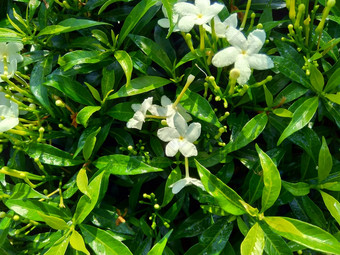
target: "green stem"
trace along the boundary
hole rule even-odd
[[[188,178],[189,176],[189,164],[188,159],[189,158],[185,157],[185,178]]]

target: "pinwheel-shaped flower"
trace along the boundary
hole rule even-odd
[[[142,126],[145,121],[146,114],[149,109],[149,112],[152,105],[153,97],[148,97],[150,98],[145,99],[142,104],[132,104],[132,108],[135,112],[134,116],[127,122],[127,127],[130,128],[135,128],[141,130],[142,128]]]
[[[5,132],[13,128],[20,123],[18,118],[19,112],[18,105],[14,102],[10,100],[5,97],[5,93],[1,92],[0,93],[0,132]]]
[[[235,14],[232,14],[226,19],[222,22],[218,16],[215,16],[214,19],[214,25],[216,36],[220,38],[226,38],[226,33],[228,28],[229,29],[231,27],[236,28],[237,26],[237,13],[233,13]],[[204,30],[208,31],[210,34],[212,31],[211,26],[206,24],[202,26],[206,29]]]
[[[162,11],[165,17],[166,18],[163,18],[158,20],[158,25],[164,28],[170,28],[170,22],[168,16],[168,14],[163,4],[162,9]],[[175,25],[173,31],[174,32],[180,31],[180,30],[177,25],[178,19],[179,19],[179,15],[177,13],[173,13],[172,18],[172,20]],[[178,2],[186,2],[186,0],[178,0]]]
[[[0,43],[0,75],[4,75],[8,78],[9,78],[13,77],[14,73],[17,69],[17,63],[22,61],[24,59],[23,58],[18,52],[22,50],[23,48],[23,44],[19,43],[9,42],[11,43]],[[0,82],[4,81],[0,77]]]
[[[245,84],[248,81],[251,74],[251,69],[262,70],[269,69],[273,67],[273,62],[267,55],[263,54],[258,54],[263,45],[265,41],[266,35],[264,31],[257,29],[250,33],[247,39],[240,31],[230,26],[226,33],[226,37],[229,42],[232,46],[229,47],[220,51],[213,57],[212,61],[213,65],[217,67],[221,67],[228,66],[235,63],[234,67],[240,71],[240,75],[236,81],[241,85]]]
[[[178,23],[178,27],[180,31],[184,32],[188,32],[192,29],[194,25],[202,25],[207,23],[219,13],[223,9],[224,5],[216,3],[211,5],[209,0],[195,0],[195,4],[185,3],[176,3],[174,6],[174,11],[180,15],[180,18]]]
[[[200,135],[201,131],[201,123],[192,123],[188,126],[184,118],[180,114],[176,113],[174,117],[174,127],[167,127],[159,129],[157,133],[158,136],[162,141],[169,142],[166,146],[165,151],[166,155],[170,157],[174,156],[179,151],[186,157],[197,156],[197,150],[193,142],[197,140]]]
[[[168,187],[172,188],[172,192],[173,194],[177,194],[179,192],[186,186],[193,185],[198,187],[202,189],[202,190],[206,190],[205,189],[201,181],[197,179],[189,177],[184,177],[186,178],[181,179]]]

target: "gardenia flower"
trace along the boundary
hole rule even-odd
[[[226,37],[229,42],[232,46],[229,47],[220,51],[213,57],[212,61],[213,65],[217,67],[221,67],[228,66],[235,63],[234,67],[240,71],[240,75],[236,81],[241,85],[245,84],[248,81],[251,74],[251,68],[258,70],[262,70],[269,69],[273,67],[273,62],[267,55],[263,54],[258,54],[263,45],[265,41],[266,35],[264,31],[257,29],[250,33],[247,39],[245,37],[240,31],[230,26],[226,33]]]
[[[14,102],[10,100],[5,97],[5,93],[1,92],[0,93],[0,132],[5,132],[13,128],[17,125],[19,124],[19,117],[18,119],[19,112],[18,105]]]
[[[168,187],[172,188],[172,193],[175,194],[176,194],[182,190],[185,186],[194,185],[200,188],[204,191],[205,189],[201,181],[197,179],[189,177],[184,177],[186,178],[181,179]]]
[[[226,38],[226,33],[228,28],[229,29],[231,27],[236,28],[237,26],[238,21],[237,20],[237,13],[233,13],[235,14],[231,14],[225,21],[221,22],[220,18],[217,16],[214,17],[214,25],[216,36],[219,38]],[[203,26],[207,32],[208,31],[210,33],[212,32],[211,27],[210,25],[204,24]]]
[[[153,97],[148,97],[150,98],[145,99],[142,104],[132,104],[132,108],[135,112],[134,116],[127,122],[127,127],[130,128],[135,128],[141,130],[142,126],[145,121],[146,114],[149,109],[149,112],[152,105]]]
[[[14,76],[14,72],[16,71],[17,67],[17,63],[22,61],[24,59],[23,58],[18,52],[22,50],[23,48],[23,44],[21,43],[9,42],[11,43],[0,43],[0,75],[4,75],[8,78],[10,78]],[[0,82],[4,81],[0,77]]]
[[[194,25],[202,25],[207,23],[219,13],[223,9],[224,5],[216,3],[211,5],[209,0],[195,0],[195,4],[187,3],[176,3],[174,6],[174,11],[180,15],[180,18],[178,23],[178,27],[180,31],[184,32],[188,32],[192,29]]]
[[[179,150],[185,157],[197,156],[197,150],[193,142],[197,140],[200,135],[201,131],[201,123],[192,123],[188,126],[184,118],[180,114],[176,113],[174,117],[174,127],[165,127],[158,130],[157,135],[162,141],[169,142],[166,146],[165,151],[166,155],[170,157],[174,156]]]

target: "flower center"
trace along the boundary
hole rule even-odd
[[[242,55],[246,55],[247,54],[246,50],[242,50],[241,53]]]
[[[180,135],[179,140],[183,141],[185,139],[183,138],[185,137],[181,136]]]
[[[6,118],[4,116],[0,116],[0,120],[4,120]]]
[[[203,16],[202,12],[201,14],[200,12],[197,16],[197,18],[201,19]]]

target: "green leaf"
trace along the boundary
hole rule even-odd
[[[126,245],[125,245],[120,241],[115,238],[108,232],[92,226],[83,224],[80,224],[79,226],[86,242],[92,249],[97,255],[105,254],[106,255],[132,255],[131,251],[130,251]]]
[[[340,191],[340,183],[339,181],[337,182],[329,182],[322,184],[319,185],[321,189],[325,189],[333,191]]]
[[[134,43],[153,61],[156,63],[165,70],[171,75],[172,71],[172,64],[168,56],[165,51],[161,48],[161,46],[155,43],[155,42],[148,38],[143,36],[133,35],[130,34],[129,36]]]
[[[170,230],[162,239],[157,242],[147,254],[148,255],[156,255],[163,254],[164,249],[169,238],[173,230]]]
[[[321,209],[307,196],[302,196],[304,197],[299,197],[298,196],[297,201],[301,201],[300,203],[303,210],[307,215],[310,219],[312,224],[314,224],[320,227],[321,228],[326,229],[329,223],[327,222]],[[318,201],[317,201],[318,203],[320,202]]]
[[[266,103],[268,107],[272,107],[273,101],[273,96],[264,83],[263,85],[264,90],[265,94],[265,97]]]
[[[264,237],[264,233],[262,229],[258,223],[255,223],[252,227],[248,232],[244,240],[242,241],[241,246],[241,255],[262,255],[264,249],[265,241]]]
[[[133,102],[125,102],[114,105],[105,113],[112,117],[118,120],[127,122],[127,121],[133,117],[134,113],[135,113],[131,107],[132,103]]]
[[[82,160],[77,159],[73,159],[71,155],[70,154],[50,145],[46,144],[35,143],[31,143],[28,148],[26,152],[30,157],[34,159],[38,158],[41,163],[50,165],[61,166],[71,166],[78,165],[84,163],[84,161]]]
[[[261,212],[265,211],[273,205],[277,199],[280,193],[281,187],[281,181],[280,174],[276,166],[270,157],[260,149],[258,145],[256,143],[255,147],[260,159],[261,166],[263,171],[263,177],[264,187],[262,193],[262,205]]]
[[[22,36],[13,30],[6,28],[0,28],[0,42],[21,42],[22,40]]]
[[[66,71],[72,68],[77,65],[84,64],[92,64],[97,63],[109,56],[110,52],[106,52],[94,50],[92,51],[81,50],[77,50],[75,51],[69,52],[64,55],[64,56],[59,58],[58,60],[58,64],[62,67],[64,71]]]
[[[78,124],[82,124],[85,128],[87,127],[89,118],[96,112],[100,110],[102,108],[99,106],[87,106],[82,109],[81,109],[77,115],[76,120]]]
[[[147,92],[163,86],[168,84],[172,81],[156,76],[142,76],[144,77],[139,77],[132,80],[129,86],[124,86],[119,89],[119,91],[112,95],[107,98],[109,99],[113,99],[122,97],[126,97],[135,95]]]
[[[331,76],[328,81],[324,90],[324,92],[329,93],[327,92],[332,92],[340,83],[340,69],[338,69],[340,68],[336,69],[334,73]]]
[[[293,241],[297,243],[305,246],[311,249],[327,253],[340,254],[340,244],[338,240],[329,233],[322,229],[313,225],[294,219],[283,217],[265,217],[264,220],[272,229],[272,230],[285,238]]]
[[[302,182],[293,183],[282,181],[282,183],[283,187],[293,195],[296,196],[303,196],[308,195],[310,191],[310,187],[309,184]]]
[[[133,69],[133,65],[132,60],[130,56],[127,52],[120,50],[119,51],[115,51],[114,54],[115,57],[121,66],[125,74],[126,78],[126,85],[127,87],[130,85],[131,77]]]
[[[334,120],[339,129],[340,127],[340,106],[331,102],[332,101],[324,100],[323,101],[324,105],[327,110],[328,111],[330,115],[332,120]]]
[[[43,84],[45,85],[53,87],[62,92],[72,99],[73,100],[79,103],[86,105],[95,105],[95,103],[90,92],[82,85],[78,82],[68,77],[59,75],[49,75],[47,81]]]
[[[31,187],[28,185],[24,183],[17,183],[11,190],[11,194],[9,198],[12,199],[20,199],[37,198],[47,198],[46,196],[36,191]]]
[[[70,228],[64,220],[60,218],[53,216],[46,215],[40,212],[38,212],[39,216],[44,220],[47,225],[54,229],[59,230],[66,230]]]
[[[320,191],[321,194],[324,202],[328,210],[336,221],[340,224],[340,205],[339,201],[334,198],[334,197],[324,192]]]
[[[286,109],[282,108],[277,108],[273,110],[273,113],[278,116],[281,117],[287,117],[291,118],[293,115],[294,114],[290,111]]]
[[[326,141],[324,137],[322,137],[322,143],[319,154],[318,165],[318,178],[319,182],[321,182],[326,179],[331,171],[333,166],[332,155],[331,155]]]
[[[184,94],[180,102],[180,103],[183,107],[184,108],[194,116],[201,120],[214,125],[218,127],[222,127],[222,125],[219,121],[209,102],[207,100],[197,93],[193,92],[188,89],[187,89]]]
[[[226,185],[215,176],[212,174],[203,166],[196,160],[195,161],[196,165],[199,175],[204,186],[206,190],[210,195],[214,197],[216,201],[222,209],[229,213],[233,215],[242,215],[246,212],[243,206],[239,201],[243,201],[243,199],[232,189]]]
[[[100,126],[96,131],[92,132],[86,139],[85,142],[83,149],[83,155],[86,162],[91,156],[96,143],[97,138],[96,137],[99,132],[100,132],[101,128]]]
[[[276,145],[280,145],[284,139],[288,137],[292,134],[301,129],[305,126],[307,125],[314,115],[318,107],[318,97],[312,97],[314,98],[310,98],[305,101],[295,110],[293,114],[292,119],[281,135]]]
[[[104,11],[105,11],[106,8],[113,3],[122,1],[123,2],[129,2],[134,0],[103,0],[106,1],[101,7],[99,11],[98,10],[98,15],[99,15]],[[91,8],[91,10],[96,7],[100,6],[101,4],[98,5],[93,5],[95,6]],[[101,1],[96,1],[96,4],[98,4],[98,2],[101,3],[99,2]]]
[[[151,7],[155,5],[158,1],[159,0],[142,0],[136,5],[126,18],[122,27],[119,35],[117,48],[120,48],[121,45],[124,41],[126,37],[136,25],[138,22]]]
[[[98,102],[102,103],[101,97],[98,90],[88,83],[86,82],[84,82],[86,86],[87,86],[91,93],[94,99],[95,98]]]
[[[340,92],[335,93],[337,94],[325,94],[325,97],[331,101],[339,105],[340,105]]]
[[[42,213],[46,215],[57,217],[57,218],[70,219],[70,215],[68,210],[62,209],[44,202],[37,201],[31,200],[26,200],[10,199],[5,202],[5,203],[8,208],[12,209],[15,213],[31,220],[40,221],[44,221],[44,219],[37,213]]]
[[[188,53],[177,63],[175,67],[176,69],[180,66],[184,64],[197,58],[197,55],[194,53],[190,52]]]
[[[168,177],[164,188],[164,192],[163,201],[161,207],[163,207],[170,203],[174,195],[172,192],[172,190],[169,186],[176,182],[176,181],[180,180],[182,176],[181,171],[179,167],[177,167],[173,169]]]
[[[251,120],[247,122],[239,133],[234,140],[230,142],[223,148],[222,147],[222,152],[226,153],[227,154],[233,151],[239,150],[241,148],[247,145],[258,137],[262,132],[266,126],[268,119],[266,113],[261,113],[252,118]]]
[[[1,218],[0,225],[0,247],[3,247],[3,245],[7,240],[8,242],[8,235],[10,228],[11,225],[13,221],[12,222],[12,218],[6,217],[2,219]]]
[[[324,78],[322,74],[319,70],[317,70],[319,69],[312,64],[309,66],[310,70],[310,80],[312,85],[317,92],[321,92],[323,90],[324,84]]]
[[[287,86],[278,94],[274,100],[273,105],[279,105],[281,104],[290,102],[306,94],[309,90],[309,89],[302,86],[295,82],[292,82]]]
[[[106,171],[111,174],[118,175],[130,175],[143,174],[153,172],[158,172],[163,171],[162,169],[150,166],[141,161],[137,158],[125,155],[115,154],[114,155],[104,156],[99,158],[95,161],[93,163],[98,169]]]
[[[88,192],[91,198],[91,200],[87,195],[83,195],[79,200],[77,204],[76,210],[74,214],[73,219],[74,224],[78,224],[82,223],[95,206],[98,200],[100,191],[100,188],[102,184],[103,174],[104,176],[105,171],[103,171],[92,180],[88,186]]]
[[[228,217],[223,217],[219,219],[213,224],[203,232],[199,238],[199,242],[202,246],[202,248],[198,253],[197,251],[196,255],[211,254],[220,254],[220,253],[225,247],[228,241],[233,229],[233,223],[229,222]]]
[[[84,194],[91,198],[88,191],[88,178],[86,173],[86,169],[85,168],[81,168],[78,173],[77,176],[76,181],[78,189]]]
[[[86,249],[83,237],[75,230],[73,230],[73,231],[70,238],[70,243],[73,248],[78,251],[80,251],[88,255],[90,255],[89,251]]]
[[[103,99],[113,88],[115,83],[115,70],[113,69],[109,69],[108,67],[104,67],[106,68],[103,68],[102,72],[101,87]]]
[[[48,26],[41,30],[40,33],[36,36],[49,35],[53,34],[56,35],[61,33],[65,33],[87,28],[99,25],[110,25],[109,23],[93,21],[94,20],[84,19],[80,19],[71,18],[61,21],[58,25],[54,25]]]
[[[109,46],[110,46],[110,44],[107,36],[106,33],[101,30],[97,29],[93,29],[92,31],[91,29],[92,36],[96,38],[96,39],[104,44],[104,45]]]
[[[43,254],[46,255],[64,255],[66,252],[66,250],[70,241],[70,235],[66,235],[68,236],[63,236],[55,242],[51,248],[45,253]]]

